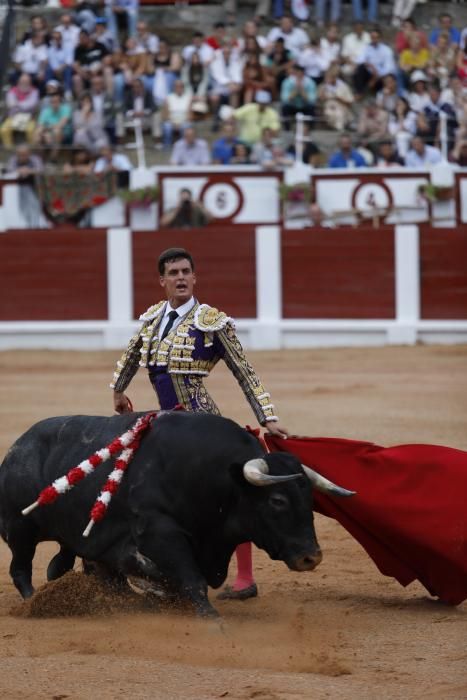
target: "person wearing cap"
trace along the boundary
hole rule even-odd
[[[396,67],[393,52],[391,48],[381,40],[381,30],[376,26],[371,29],[370,36],[370,43],[366,45],[357,60],[357,68],[354,75],[354,83],[356,94],[361,98],[368,90],[375,92],[381,88],[383,78],[387,75],[396,73]]]
[[[260,141],[264,128],[270,128],[275,135],[280,131],[280,121],[278,113],[270,105],[272,99],[270,93],[264,90],[258,90],[255,94],[255,101],[244,105],[234,111],[233,115],[237,122],[239,127],[239,140],[251,146]]]
[[[162,410],[172,410],[178,405],[191,412],[205,412],[219,415],[220,411],[205,387],[203,379],[208,376],[219,360],[223,360],[238,382],[259,423],[271,434],[283,438],[288,436],[288,430],[280,424],[269,394],[246,357],[235,331],[234,321],[222,311],[198,301],[193,294],[196,281],[194,261],[189,252],[181,248],[172,248],[162,252],[158,259],[159,282],[165,293],[166,299],[155,304],[140,316],[141,327],[131,340],[116,367],[111,384],[114,408],[117,413],[131,412],[132,406],[125,392],[139,367],[145,367],[157,396]],[[244,543],[237,548],[238,575],[233,587],[224,590],[219,597],[243,599],[256,596],[257,588],[253,578],[250,543]]]
[[[417,113],[423,112],[423,111],[430,101],[430,97],[427,89],[428,77],[422,70],[415,70],[410,77],[411,88],[409,96],[410,109]]]
[[[281,86],[280,98],[282,114],[286,122],[286,130],[290,129],[290,119],[300,113],[312,118],[314,117],[317,92],[316,84],[314,80],[306,75],[303,66],[295,64],[292,69],[291,73],[283,82]]]

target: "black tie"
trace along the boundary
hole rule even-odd
[[[162,333],[161,337],[161,341],[166,337],[173,325],[175,321],[175,320],[179,318],[179,316],[176,310],[172,310],[168,315],[168,321]]]

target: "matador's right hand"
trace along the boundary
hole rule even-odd
[[[114,408],[116,413],[121,414],[130,412],[134,409],[130,400],[124,393],[120,392],[114,391]]]

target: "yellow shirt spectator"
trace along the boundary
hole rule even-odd
[[[264,128],[270,128],[274,133],[280,130],[280,122],[278,113],[272,108],[267,105],[270,100],[269,92],[263,91],[258,91],[255,98],[257,101],[253,103],[249,103],[235,110],[234,115],[239,125],[239,139],[249,145],[253,145],[261,140],[262,133]],[[265,93],[264,95],[258,93]],[[266,102],[266,95],[268,98]]]
[[[415,69],[424,69],[427,65],[430,58],[430,51],[426,48],[421,48],[416,51],[409,49],[403,50],[400,56],[400,61],[399,61],[401,69],[408,72]]]

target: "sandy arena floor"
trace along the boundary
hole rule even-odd
[[[10,611],[21,601],[8,576],[9,550],[0,542],[0,699],[5,700],[119,699],[200,700],[215,698],[269,700],[327,699],[390,700],[465,700],[467,696],[467,602],[456,609],[432,601],[418,583],[404,589],[393,580],[382,576],[358,544],[336,523],[318,515],[315,524],[325,559],[315,572],[295,574],[258,551],[254,552],[260,597],[243,603],[227,602],[216,604],[226,623],[225,635],[214,626],[185,616],[134,611],[84,617],[35,619],[13,616]],[[371,440],[384,445],[414,442],[440,443],[467,450],[467,347],[418,347],[412,348],[342,349],[248,354],[273,396],[283,423],[294,433],[315,436],[332,436]],[[43,417],[75,413],[108,414],[112,412],[109,384],[116,352],[70,353],[65,352],[0,352],[2,399],[0,405],[0,457],[24,430]],[[225,368],[218,367],[208,384],[224,413],[244,424],[254,422],[239,390]],[[128,392],[138,410],[154,407],[154,398],[142,371]],[[45,582],[45,567],[56,545],[41,544],[35,559],[35,585]]]

